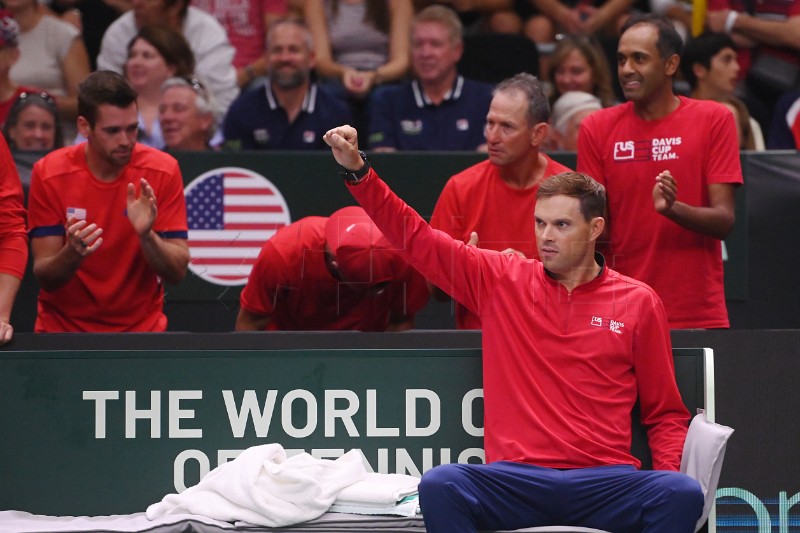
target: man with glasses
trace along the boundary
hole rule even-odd
[[[415,314],[426,305],[429,295],[425,279],[413,269],[388,242],[359,207],[346,207],[335,212],[329,217],[306,217],[279,230],[263,247],[241,296],[241,307],[236,324],[236,330],[331,330],[402,331],[413,327]]]
[[[541,144],[547,138],[549,113],[548,100],[535,78],[529,74],[519,74],[500,83],[495,89],[486,120],[485,134],[489,158],[451,177],[438,199],[430,224],[458,240],[476,245],[481,248],[519,253],[529,258],[536,257],[536,238],[532,223],[537,191],[540,183],[548,177],[569,170],[540,151]],[[481,320],[479,316],[459,304],[456,308],[456,324],[459,329],[481,329]]]
[[[167,323],[163,310],[164,282],[176,284],[184,277],[189,260],[187,220],[181,173],[174,158],[158,150],[137,143],[138,125],[136,94],[121,75],[108,71],[98,71],[86,78],[79,88],[77,126],[86,142],[50,153],[34,165],[29,198],[29,233],[33,258],[33,270],[40,287],[35,332],[58,332],[165,331]]]
[[[254,88],[244,93],[231,105],[224,122],[224,147],[233,150],[318,150],[326,148],[321,138],[327,130],[339,124],[352,122],[348,105],[321,86],[312,81],[311,74],[315,64],[315,55],[310,32],[303,23],[295,19],[283,18],[270,25],[265,51],[268,69],[267,85]]]

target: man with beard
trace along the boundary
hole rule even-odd
[[[33,261],[33,270],[40,287],[35,332],[56,332],[165,331],[167,323],[163,310],[163,282],[178,283],[184,277],[189,259],[187,218],[181,173],[175,159],[163,152],[137,143],[138,125],[136,94],[121,75],[108,71],[97,71],[79,85],[77,126],[86,142],[50,153],[34,165],[29,198],[29,231]]]
[[[311,73],[315,63],[315,55],[310,32],[302,22],[284,17],[270,25],[265,51],[268,70],[268,80],[265,86],[257,87],[240,95],[231,106],[225,118],[223,129],[225,148],[236,150],[320,150],[326,147],[322,138],[325,132],[338,125],[351,122],[351,116],[346,103],[338,99],[311,80]]]

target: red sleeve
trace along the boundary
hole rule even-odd
[[[634,371],[636,376],[641,412],[641,422],[647,429],[649,446],[652,454],[653,469],[679,471],[684,442],[688,428],[689,415],[681,397],[674,377],[675,373],[668,324],[663,304],[654,292],[650,292],[650,298],[644,301],[640,307],[643,317],[638,321],[633,348]]]
[[[22,279],[28,258],[27,238],[22,186],[19,177],[13,158],[3,136],[0,135],[0,188],[0,272]]]
[[[349,186],[351,193],[391,243],[401,251],[408,262],[423,276],[478,315],[484,303],[490,296],[496,279],[502,272],[510,256],[501,253],[469,246],[430,226],[410,207],[392,192],[374,171],[370,170],[366,178],[358,184]]]
[[[42,159],[34,164],[31,177],[31,183],[28,198],[28,228],[30,233],[38,228],[61,227],[60,233],[64,234],[63,227],[66,221],[66,212],[59,200],[57,192],[53,191],[51,186],[47,185],[42,177]]]
[[[720,183],[730,183],[739,184],[743,183],[739,148],[735,120],[732,113],[728,112],[724,107],[720,106],[713,115],[710,127],[710,140],[707,150],[709,157],[704,177],[707,184]]]

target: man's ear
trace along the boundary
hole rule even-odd
[[[82,116],[77,117],[77,126],[79,134],[86,139],[88,139],[90,131],[91,131],[91,127],[88,121]]]
[[[679,67],[680,61],[680,55],[676,54],[671,55],[666,61],[666,74],[669,76],[674,76],[677,72]]]
[[[590,231],[590,240],[595,241],[601,236],[605,227],[605,219],[602,217],[594,217],[590,223],[591,228]]]
[[[708,70],[700,63],[694,63],[692,66],[692,71],[697,80],[703,80],[708,72]]]
[[[539,147],[543,143],[547,137],[550,126],[546,122],[542,122],[537,124],[532,128],[531,133],[531,145],[535,147]]]

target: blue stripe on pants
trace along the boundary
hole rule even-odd
[[[561,470],[510,462],[497,462],[486,465],[450,464],[437,466],[423,475],[419,488],[421,506],[428,533],[465,533],[483,530],[499,530],[551,525],[568,525],[597,528],[617,533],[693,533],[705,501],[698,482],[682,473],[669,471],[641,471],[629,465],[620,465]]]

